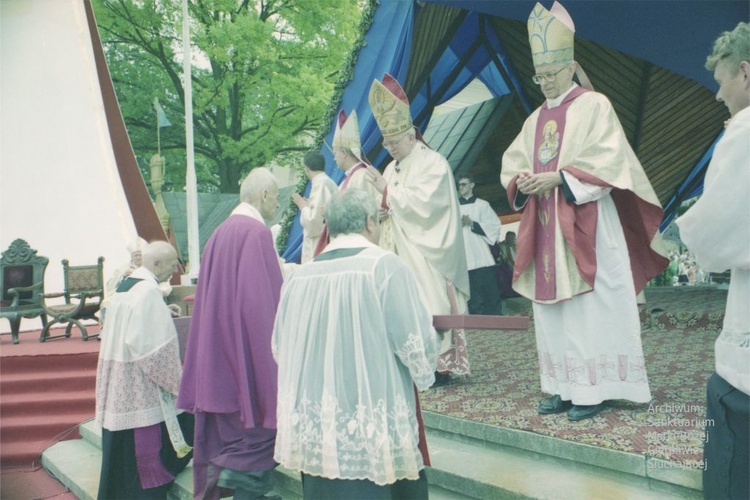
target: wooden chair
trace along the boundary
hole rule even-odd
[[[13,344],[17,344],[21,321],[23,317],[27,318],[40,317],[44,327],[47,323],[47,317],[42,306],[42,297],[44,293],[44,275],[49,259],[45,257],[37,255],[37,250],[32,249],[24,239],[15,239],[0,258],[0,288],[2,295],[0,302],[0,317],[8,319],[10,323]]]
[[[86,329],[81,320],[99,320],[95,315],[99,310],[104,296],[103,273],[104,257],[99,257],[97,265],[70,266],[67,259],[62,261],[64,277],[64,291],[61,293],[43,294],[42,305],[45,311],[52,319],[43,329],[39,341],[44,342],[50,339],[70,337],[73,324],[80,329],[84,341],[98,336],[98,334],[88,335]],[[67,323],[65,334],[50,336],[49,331],[52,326],[58,323]],[[45,298],[65,297],[65,303],[57,305],[47,305]]]

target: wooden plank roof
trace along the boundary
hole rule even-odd
[[[587,40],[576,38],[576,59],[586,71],[595,89],[608,97],[620,119],[625,133],[639,158],[661,202],[665,204],[717,137],[728,114],[724,105],[716,101],[712,92],[701,84],[642,60]],[[508,105],[494,111],[503,115],[484,138],[484,143],[473,142],[479,151],[474,151],[471,172],[477,180],[477,194],[491,202],[498,211],[508,210],[505,192],[498,182],[502,154],[520,130],[527,115],[517,95]],[[428,3],[421,9],[415,25],[412,55],[405,89],[408,95],[414,95],[424,82],[429,71],[462,21],[465,11],[441,5]],[[491,16],[490,25],[502,42],[513,70],[520,80],[523,93],[532,107],[540,106],[544,99],[539,87],[532,82],[533,69],[525,23]],[[464,122],[455,121],[454,126],[472,125]],[[467,153],[473,148],[463,148]]]

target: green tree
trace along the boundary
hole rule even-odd
[[[361,9],[357,0],[188,0],[191,22],[193,110],[196,169],[200,191],[238,192],[238,182],[252,168],[266,164],[277,156],[304,150],[321,125],[340,69],[356,38]],[[181,190],[185,179],[184,88],[182,82],[182,13],[180,0],[94,0],[93,4],[109,67],[132,144],[145,178],[149,176],[148,161],[157,149],[154,98],[158,98],[174,126],[161,128],[161,150],[167,161],[166,187]]]

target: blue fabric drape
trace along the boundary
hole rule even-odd
[[[509,88],[495,64],[498,59],[508,74],[512,74],[511,68],[502,62],[504,57],[493,59],[494,54],[504,55],[500,41],[495,35],[493,30],[484,26],[486,22],[486,17],[471,11],[466,17],[446,50],[430,73],[429,77],[410,104],[411,113],[417,127],[424,132],[430,120],[434,106],[449,100],[466,87],[474,78],[479,78],[495,97],[510,93]]]
[[[353,109],[357,112],[363,151],[371,151],[380,139],[380,133],[373,116],[367,99],[373,79],[381,80],[384,74],[388,73],[402,83],[405,79],[410,57],[415,3],[410,1],[398,1],[396,2],[382,2],[376,11],[371,27],[366,35],[365,44],[360,51],[354,70],[354,77],[347,86],[344,91],[341,107],[349,115]],[[295,217],[287,241],[287,246],[281,257],[288,262],[300,262],[302,231],[298,213]],[[330,148],[336,124],[334,120],[325,139],[326,145],[320,150],[326,160],[326,172],[335,182],[340,183],[344,176],[344,172],[337,168]],[[309,195],[310,186],[309,182],[304,195]]]
[[[665,231],[676,215],[677,209],[683,202],[701,194],[702,195],[705,172],[712,157],[713,152],[716,145],[725,132],[722,130],[709,148],[693,168],[690,173],[678,188],[668,202],[664,205],[664,218],[660,226],[660,231]]]
[[[446,50],[415,97],[411,99],[410,110],[416,126],[424,132],[430,120],[434,106],[449,100],[476,78],[480,79],[495,97],[508,94],[511,85],[517,93],[521,88],[503,49],[499,39],[487,24],[487,17],[471,11],[463,21]],[[354,108],[358,115],[363,152],[370,152],[376,147],[381,136],[367,99],[373,79],[379,79],[387,72],[403,83],[406,79],[413,35],[413,21],[415,14],[415,2],[382,2],[366,38],[366,44],[361,50],[355,67],[354,78],[345,89],[341,106],[349,115]],[[282,257],[291,262],[299,262],[302,237],[302,231],[297,214],[287,241],[287,247]],[[326,173],[339,184],[345,175],[337,168],[330,149],[336,124],[334,120],[326,137],[326,144],[321,151],[326,158]],[[388,159],[387,151],[381,149],[377,155],[369,158],[375,166],[383,165]],[[511,81],[506,83],[496,63],[501,65]],[[530,108],[521,92],[520,97],[529,112]],[[306,195],[310,188],[308,184]]]

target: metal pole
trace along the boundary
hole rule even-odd
[[[192,98],[191,60],[190,34],[188,8],[188,0],[182,0],[183,16],[183,69],[185,104],[185,124],[187,165],[186,174],[186,199],[187,221],[189,275],[191,279],[196,279],[199,273],[200,265],[199,232],[197,198],[197,186],[194,157],[193,122]]]

